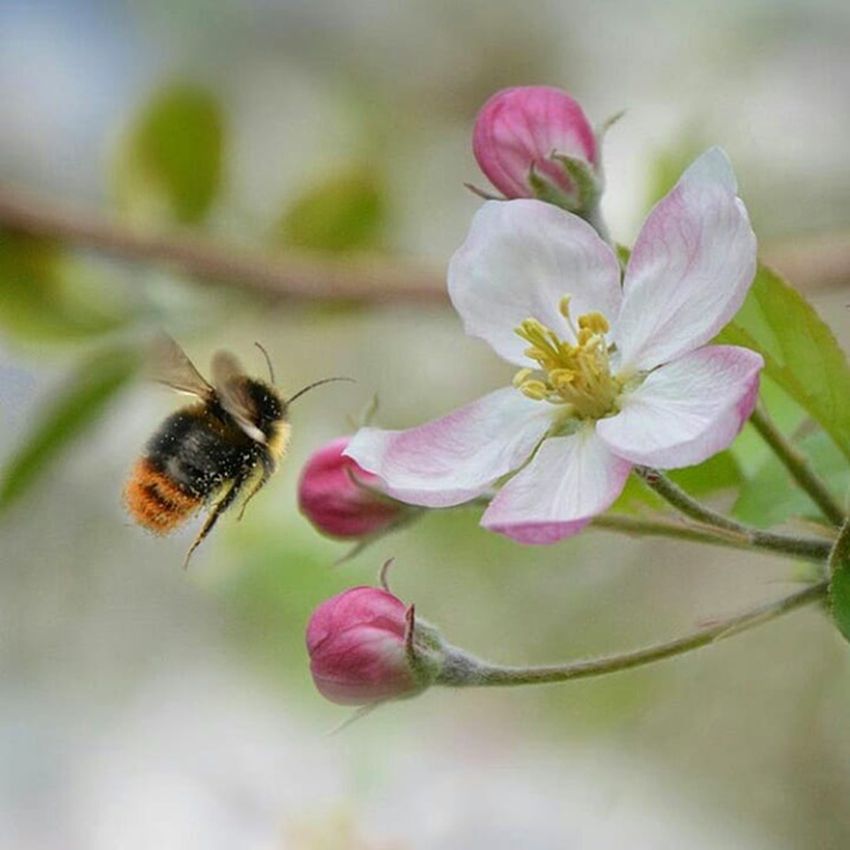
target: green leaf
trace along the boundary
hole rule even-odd
[[[0,482],[0,510],[4,510],[27,491],[60,455],[71,445],[73,440],[96,422],[110,401],[134,374],[138,365],[138,357],[124,349],[110,349],[99,354],[84,365],[67,383],[63,392],[33,419],[34,427],[25,442],[12,456],[3,472]]]
[[[850,642],[850,520],[843,527],[831,553],[829,563],[830,574],[829,601],[832,616],[839,630],[846,639]]]
[[[310,188],[294,201],[283,214],[276,227],[276,241],[284,246],[325,253],[343,253],[379,247],[387,219],[387,206],[382,180],[373,170],[363,167],[356,167],[327,178]]]
[[[120,207],[130,216],[146,224],[169,220],[194,224],[205,217],[221,187],[224,140],[224,120],[217,99],[205,89],[186,84],[173,84],[156,92],[140,113],[119,151],[115,176],[116,197]]]
[[[0,325],[10,334],[27,342],[49,340],[59,341],[77,339],[114,330],[127,322],[128,315],[120,297],[120,288],[87,262],[67,254],[56,242],[0,230]]]
[[[716,341],[748,347],[761,353],[765,360],[764,373],[772,379],[831,435],[846,458],[850,459],[850,371],[846,357],[830,329],[801,295],[775,272],[761,264],[745,304],[730,324],[721,332]]]
[[[771,453],[764,460],[754,476],[742,485],[734,510],[735,516],[748,523],[764,527],[768,527],[785,522],[791,517],[801,517],[822,520],[821,512],[805,491],[794,483],[784,465]],[[846,494],[850,485],[850,467],[837,447],[827,434],[820,430],[803,438],[796,445],[807,457],[813,471],[839,496]]]

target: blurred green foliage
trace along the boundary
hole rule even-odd
[[[387,202],[385,190],[380,176],[372,167],[356,166],[338,172],[311,186],[288,206],[275,227],[275,241],[284,246],[318,252],[341,253],[380,248],[387,217]]]
[[[116,287],[94,266],[71,255],[55,242],[0,230],[0,325],[11,335],[26,342],[49,341],[68,341],[114,330],[128,322],[128,314],[120,299],[120,287]]]
[[[282,529],[278,525],[272,534],[268,525],[245,524],[230,528],[228,536],[231,560],[236,566],[215,588],[227,609],[228,621],[233,624],[235,640],[254,649],[259,664],[270,667],[276,677],[295,670],[303,677],[306,653],[303,636],[307,620],[318,599],[329,597],[341,589],[342,576],[328,568],[333,562],[332,546],[303,526]],[[305,540],[305,531],[312,539]]]
[[[131,218],[143,224],[155,224],[170,220],[182,223],[197,223],[207,215],[222,186],[225,125],[222,111],[215,96],[201,87],[182,83],[176,83],[157,90],[139,114],[119,149],[114,172],[115,193],[119,206]]]
[[[33,424],[24,443],[13,453],[4,470],[0,484],[0,510],[4,510],[26,492],[75,438],[97,423],[109,403],[130,380],[136,371],[138,364],[137,355],[125,348],[111,348],[100,352],[85,363],[66,383],[55,399],[51,400],[41,412],[33,417]]]

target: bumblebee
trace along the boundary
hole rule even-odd
[[[179,346],[168,337],[157,344],[153,378],[179,392],[197,397],[197,402],[170,415],[150,439],[142,456],[134,465],[124,491],[124,501],[130,515],[140,525],[158,535],[170,534],[203,507],[210,508],[204,524],[185,555],[184,568],[195,550],[214,527],[220,516],[241,498],[240,519],[249,500],[264,486],[285,454],[290,438],[289,405],[306,391],[329,381],[351,379],[328,378],[309,385],[285,401],[274,385],[274,375],[267,355],[271,384],[246,375],[234,355],[223,350],[214,354],[211,364],[211,384],[204,379]]]

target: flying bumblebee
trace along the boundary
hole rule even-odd
[[[234,356],[224,350],[214,354],[211,364],[212,383],[207,383],[176,342],[166,337],[157,343],[153,378],[179,392],[195,396],[198,401],[170,415],[153,435],[131,473],[123,495],[128,511],[137,523],[158,535],[170,534],[203,507],[209,507],[208,516],[185,556],[184,566],[224,512],[242,496],[240,519],[248,501],[265,485],[287,450],[291,429],[287,417],[289,405],[308,390],[330,381],[351,379],[329,378],[310,384],[285,401],[274,385],[273,370],[266,354],[271,383],[247,376]]]

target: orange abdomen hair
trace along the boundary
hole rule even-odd
[[[141,458],[134,466],[124,492],[125,505],[135,521],[156,534],[168,534],[189,518],[202,505],[202,500],[187,493],[175,483],[162,471],[154,467],[149,458]]]

